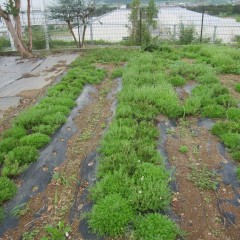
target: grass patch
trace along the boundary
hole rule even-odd
[[[235,91],[239,92],[240,94],[240,83],[237,83],[235,86]]]

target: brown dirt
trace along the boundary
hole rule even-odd
[[[187,118],[187,121],[181,122],[178,125],[175,129],[175,133],[167,136],[166,148],[171,165],[176,168],[176,181],[178,188],[178,192],[174,193],[172,205],[174,212],[181,217],[180,226],[187,234],[185,239],[192,240],[236,240],[240,239],[240,209],[232,206],[219,205],[219,198],[232,199],[233,197],[233,193],[230,186],[226,186],[222,182],[216,191],[212,190],[200,190],[189,178],[191,171],[190,166],[195,166],[197,169],[206,164],[209,170],[216,170],[221,168],[220,163],[224,162],[224,158],[220,155],[217,146],[218,141],[216,137],[212,136],[206,128],[197,127],[197,119],[191,118]],[[234,212],[236,219],[235,224],[231,224],[224,214],[226,210]],[[182,153],[178,150],[180,146],[187,146],[188,150],[186,153]],[[157,120],[165,122],[164,117]],[[229,227],[225,227],[224,223],[228,223]],[[220,175],[217,180],[221,182]]]
[[[116,83],[108,79],[96,86],[97,91],[91,95],[92,102],[83,108],[80,113],[75,119],[75,123],[77,127],[78,131],[68,142],[68,148],[65,160],[63,164],[55,168],[55,173],[62,177],[60,178],[53,179],[44,192],[38,194],[31,199],[28,204],[30,210],[21,218],[17,229],[11,230],[6,233],[2,239],[19,239],[24,232],[36,229],[40,230],[39,235],[33,239],[40,239],[44,234],[43,228],[48,224],[55,225],[61,220],[63,220],[68,224],[70,210],[76,193],[79,195],[88,185],[88,183],[81,183],[80,187],[78,184],[79,175],[82,160],[89,154],[96,149],[102,136],[107,121],[112,114],[111,109],[112,99],[107,98],[107,93],[116,87]],[[76,219],[72,225],[72,230],[69,238],[78,240],[82,239],[78,231],[79,219]],[[47,210],[40,218],[34,220],[33,215],[34,214],[44,207],[45,205]],[[60,179],[66,179],[68,183],[66,184]],[[113,68],[111,66],[107,68],[109,71]]]
[[[238,83],[240,83],[240,75],[228,74],[224,74],[220,75],[220,81],[230,92],[234,98],[239,99],[240,99],[240,92],[239,94],[236,90],[235,92],[235,85]]]

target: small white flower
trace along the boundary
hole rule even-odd
[[[144,180],[144,176],[142,176],[141,179],[142,182]]]
[[[139,193],[140,194],[143,192],[140,190]]]

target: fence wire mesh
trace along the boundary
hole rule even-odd
[[[151,36],[164,41],[168,41],[174,43],[186,44],[192,42],[199,42],[224,43],[228,44],[235,43],[240,40],[240,22],[237,22],[235,18],[227,17],[210,16],[203,8],[203,12],[198,12],[181,7],[175,6],[160,6],[155,20],[156,24],[154,28],[150,26],[149,31]],[[129,44],[131,37],[131,31],[133,24],[129,19],[131,9],[120,8],[97,17],[92,16],[87,22],[87,27],[85,37],[85,45],[102,44]],[[31,20],[33,35],[33,49],[75,47],[75,43],[72,35],[69,30],[66,22],[48,19],[49,13],[38,10],[31,10]],[[14,45],[10,35],[2,19],[0,20],[0,50],[7,50],[14,49]],[[139,40],[133,44],[141,45],[144,40],[144,32],[141,28],[144,22],[144,9],[139,9],[139,19],[137,24],[140,28],[139,33]],[[83,24],[76,22],[72,22],[73,30],[77,39],[82,39],[83,29]],[[27,41],[27,15],[25,11],[21,11],[21,15],[23,36]]]

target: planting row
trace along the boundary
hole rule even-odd
[[[19,114],[11,123],[11,128],[2,133],[0,141],[0,168],[1,172],[0,183],[0,206],[13,197],[17,190],[16,184],[10,179],[16,177],[24,171],[32,162],[37,160],[39,155],[39,150],[46,146],[51,140],[51,136],[61,124],[65,123],[71,110],[76,104],[75,100],[79,95],[85,84],[91,84],[98,83],[103,80],[106,70],[102,69],[97,69],[93,64],[94,60],[91,54],[87,57],[77,59],[72,65],[72,67],[60,82],[49,88],[46,95],[38,104]],[[3,221],[3,209],[1,206],[0,213],[0,220]]]
[[[91,229],[100,236],[112,236],[110,237],[130,236],[136,239],[174,239],[181,233],[176,224],[167,217],[161,214],[169,208],[171,200],[171,191],[169,187],[170,175],[166,170],[164,166],[162,157],[157,150],[157,142],[159,135],[158,129],[155,124],[155,118],[161,113],[174,118],[179,112],[179,100],[171,84],[167,82],[162,70],[165,64],[158,54],[140,53],[130,59],[123,75],[123,86],[122,90],[118,96],[118,106],[116,111],[116,115],[109,129],[101,143],[100,149],[101,157],[99,164],[97,177],[99,181],[90,189],[90,198],[96,203],[88,216],[88,222]]]

